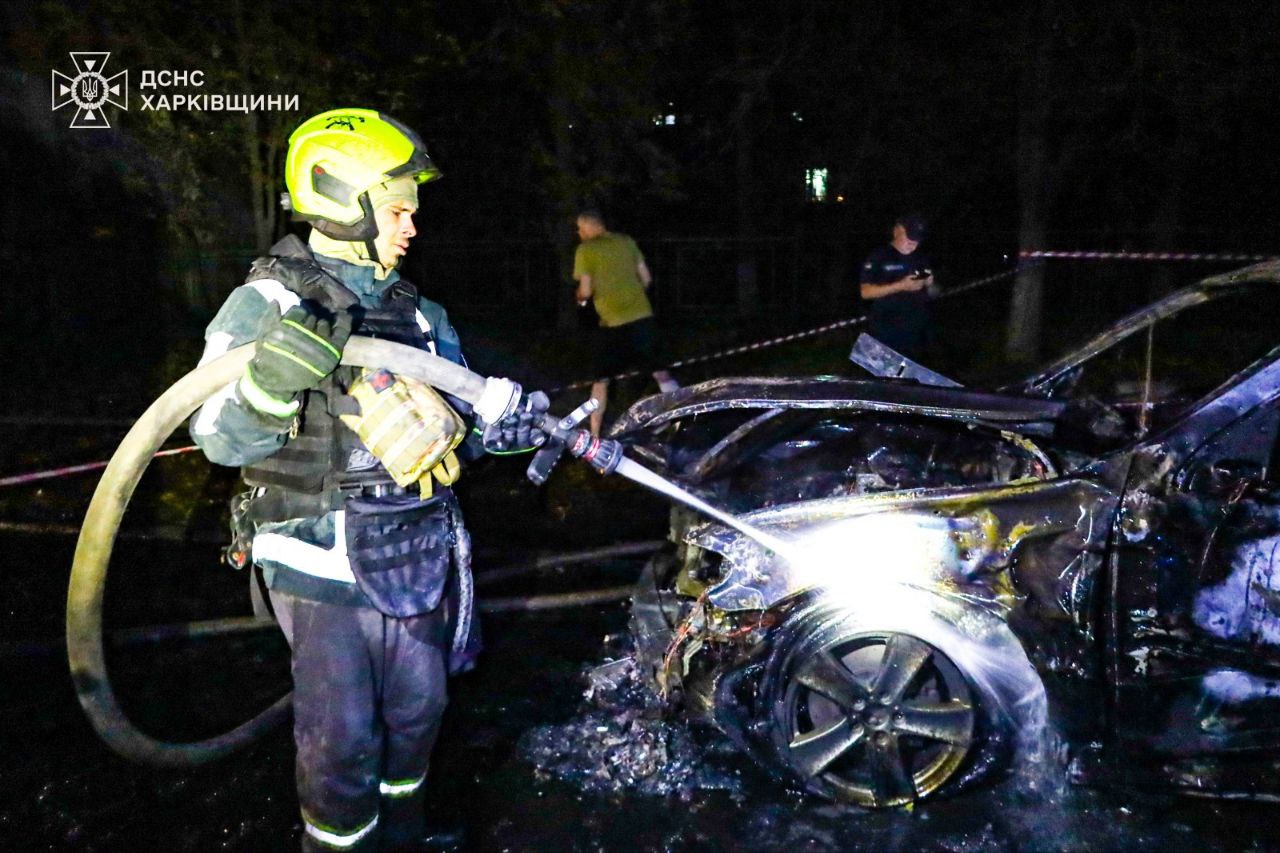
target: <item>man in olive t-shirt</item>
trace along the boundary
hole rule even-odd
[[[639,367],[653,370],[652,375],[663,392],[679,388],[678,384],[665,369],[654,369],[658,362],[653,323],[653,309],[645,292],[653,278],[634,240],[623,234],[608,231],[601,215],[588,209],[577,216],[577,229],[581,242],[575,253],[573,277],[577,282],[576,297],[580,305],[592,299],[600,321],[595,358],[595,380],[591,395],[599,405],[589,420],[592,433],[598,435],[602,426],[610,377],[631,368]]]

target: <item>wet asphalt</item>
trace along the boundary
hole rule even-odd
[[[899,850],[903,851],[1104,850],[1176,851],[1280,849],[1275,805],[1192,800],[1150,793],[1066,788],[1032,796],[1010,780],[906,811],[865,813],[791,794],[739,756],[714,746],[721,790],[692,787],[659,797],[626,787],[604,794],[537,770],[520,745],[532,729],[570,724],[583,711],[583,671],[611,654],[626,623],[626,604],[545,613],[493,616],[483,620],[487,650],[480,669],[452,682],[450,706],[432,766],[430,814],[464,821],[470,850],[710,850]],[[59,646],[32,641],[57,635],[59,593],[72,554],[70,539],[8,535],[0,539],[0,560],[11,577],[27,577],[18,595],[7,595],[0,677],[0,850],[270,850],[295,848],[300,828],[292,781],[292,747],[286,729],[220,763],[186,772],[159,771],[132,765],[110,753],[92,731],[77,705]],[[174,738],[202,736],[239,721],[286,689],[287,663],[282,640],[268,634],[123,648],[110,657],[115,686],[130,713],[150,731]],[[195,609],[236,612],[245,604],[241,581],[217,566],[209,547],[147,544],[121,547],[117,559],[191,573],[188,585],[221,604],[178,596],[159,607],[163,583],[144,572],[153,606],[176,619]],[[109,586],[108,618],[135,624],[143,615],[124,591]],[[617,564],[600,568],[613,583],[635,567]],[[563,578],[527,584],[525,592],[564,587]]]
[[[627,621],[626,603],[550,612],[485,616],[482,623],[487,648],[478,669],[451,682],[449,706],[430,774],[429,816],[463,821],[469,850],[880,851],[1132,850],[1153,851],[1280,850],[1276,805],[1195,800],[1148,792],[1082,789],[1053,784],[1034,797],[1010,779],[909,810],[869,813],[797,796],[703,731],[692,736],[715,760],[708,786],[683,785],[664,795],[545,772],[529,757],[529,737],[582,724],[584,671],[615,654]],[[301,829],[293,786],[293,747],[287,728],[219,763],[180,773],[135,766],[112,754],[93,732],[75,700],[60,639],[73,538],[0,531],[0,561],[6,582],[0,616],[0,850],[295,850]],[[210,477],[205,466],[183,475],[173,460],[163,478],[144,481],[124,523],[133,530],[180,521],[195,542],[120,541],[106,591],[106,622],[115,628],[249,613],[246,579],[218,563],[216,543],[234,477]],[[242,721],[287,690],[287,654],[282,638],[271,633],[132,646],[108,652],[113,683],[126,710],[148,732],[173,739],[205,737]],[[561,467],[547,487],[534,491],[522,478],[523,462],[502,460],[469,474],[461,495],[484,570],[530,554],[663,536],[666,504],[624,482],[601,479],[579,467]],[[0,519],[78,525],[96,476],[0,495]],[[523,595],[618,584],[635,575],[638,563],[621,561],[487,589],[493,595]],[[88,445],[77,452],[96,459],[102,448]],[[183,496],[191,492],[206,496],[198,506]]]

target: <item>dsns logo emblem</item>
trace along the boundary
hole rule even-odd
[[[73,78],[56,70],[52,71],[52,109],[55,111],[74,102],[77,109],[70,124],[70,128],[110,128],[104,108],[108,104],[128,110],[128,70],[122,71],[109,77],[105,76],[104,69],[110,56],[110,52],[71,52],[70,57],[77,73]]]

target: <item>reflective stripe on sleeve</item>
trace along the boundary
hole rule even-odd
[[[433,338],[431,325],[419,308],[415,309],[415,319],[421,331],[432,339],[428,341],[427,348],[433,354],[437,354],[435,343]]]
[[[226,403],[234,397],[236,383],[232,382],[209,397],[201,407],[193,424],[193,433],[199,435],[211,435],[216,433],[216,421]],[[203,366],[228,352],[234,339],[228,332],[215,332],[209,335],[203,352],[197,366]]]
[[[211,333],[208,337],[204,350],[197,366],[202,366],[224,355],[230,348],[234,340],[233,335],[222,331]]]
[[[287,288],[279,281],[272,279],[259,279],[251,282],[247,285],[255,290],[265,299],[276,303],[279,308],[281,314],[300,304],[301,300],[300,296]]]
[[[337,849],[347,849],[353,847],[370,834],[376,828],[378,821],[377,814],[365,825],[350,833],[339,833],[328,827],[322,827],[311,822],[304,813],[303,817],[305,829],[305,833],[325,845]]]
[[[192,431],[194,435],[212,435],[217,432],[216,423],[218,418],[227,402],[234,398],[237,383],[233,381],[209,397],[201,407],[193,424]]]
[[[328,549],[281,534],[267,532],[256,535],[252,545],[252,556],[255,562],[274,561],[300,572],[329,580],[355,584],[355,578],[347,555],[345,532],[345,510],[339,510],[334,513],[335,540],[333,547]]]
[[[380,792],[384,797],[396,798],[409,796],[421,788],[424,783],[426,776],[425,772],[420,778],[409,780],[384,780],[380,782]]]

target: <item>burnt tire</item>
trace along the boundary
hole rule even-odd
[[[906,631],[879,629],[870,620],[819,614],[810,616],[783,634],[767,665],[759,695],[758,720],[776,768],[811,794],[867,808],[901,807],[939,792],[955,792],[1012,757],[1009,720],[994,711],[999,702],[961,667],[941,646]]]

